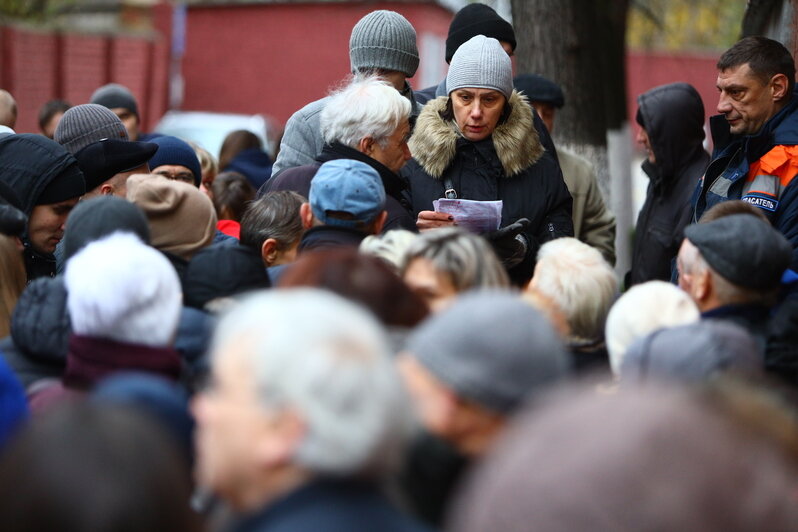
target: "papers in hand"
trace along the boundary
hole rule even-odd
[[[473,233],[483,233],[496,230],[500,227],[503,203],[501,200],[495,201],[480,201],[460,199],[446,199],[442,198],[433,201],[433,207],[435,211],[452,215],[457,225]]]

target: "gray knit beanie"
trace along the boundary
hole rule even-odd
[[[460,88],[481,88],[498,90],[509,100],[513,90],[512,66],[510,58],[502,47],[498,40],[479,35],[473,37],[457,49],[452,59],[446,80],[448,94]]]
[[[370,13],[364,17],[354,26],[350,39],[349,51],[352,72],[356,73],[362,69],[378,69],[398,71],[405,73],[409,77],[413,77],[418,67],[419,61],[415,30],[406,18],[394,11],[378,10]]]
[[[110,109],[117,108],[122,108],[127,109],[137,116],[139,116],[137,104],[136,100],[131,91],[126,87],[122,85],[114,83],[110,83],[98,88],[92,95],[89,102],[102,105]]]
[[[569,360],[562,343],[547,320],[535,309],[515,294],[498,291],[479,291],[460,296],[451,307],[425,321],[408,338],[408,351],[429,371],[459,396],[499,413],[509,413],[543,388],[561,380],[568,374]]]
[[[58,124],[54,133],[54,140],[60,144],[73,155],[88,145],[104,139],[129,140],[125,126],[117,116],[109,109],[101,105],[93,104],[81,104],[67,110]]]

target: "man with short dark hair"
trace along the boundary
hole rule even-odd
[[[794,221],[798,212],[798,185],[794,179],[798,172],[798,95],[794,94],[795,78],[795,64],[790,52],[779,42],[759,36],[741,39],[722,55],[717,65],[718,71],[717,85],[720,95],[717,110],[721,115],[710,118],[714,149],[712,160],[699,187],[694,210],[694,219],[698,220],[706,210],[718,203],[731,199],[741,199],[763,210],[775,228],[789,240],[793,248],[791,269],[798,270],[798,225]]]
[[[265,266],[269,267],[278,266],[291,262],[295,259],[299,242],[304,231],[300,214],[300,207],[308,200],[296,192],[285,190],[268,193],[249,204],[241,221],[240,241],[242,245],[248,246],[261,256]]]

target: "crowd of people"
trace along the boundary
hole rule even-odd
[[[339,88],[291,116],[274,159],[251,131],[232,132],[217,155],[177,137],[143,133],[134,94],[117,83],[100,87],[87,103],[47,102],[40,115],[41,134],[14,133],[14,97],[0,90],[0,491],[0,520],[5,531],[351,531],[794,530],[798,523],[798,200],[793,179],[798,172],[798,99],[793,58],[782,44],[764,37],[744,37],[718,60],[719,115],[712,118],[713,155],[704,151],[704,104],[693,86],[677,82],[640,94],[636,119],[650,183],[635,234],[632,268],[621,280],[615,272],[615,220],[598,188],[592,163],[551,140],[556,111],[566,104],[562,87],[536,74],[513,75],[511,57],[517,44],[513,27],[487,5],[470,3],[453,17],[446,45],[447,77],[435,86],[415,91],[409,83],[419,65],[415,28],[397,11],[373,10],[353,27],[350,42],[351,75]]]

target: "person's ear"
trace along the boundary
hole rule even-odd
[[[278,249],[277,251],[278,244],[277,240],[273,238],[269,238],[264,241],[261,249],[261,253],[262,259],[264,263],[267,267],[272,266],[277,259]]]
[[[374,140],[370,137],[365,137],[359,140],[358,147],[358,151],[365,154],[369,156],[373,153]]]
[[[295,410],[288,409],[269,415],[269,419],[264,419],[262,428],[256,442],[256,453],[258,466],[267,469],[291,463],[307,432],[306,426],[299,414]]]
[[[106,182],[107,183],[103,183],[100,187],[100,195],[113,195],[115,191],[115,190],[113,185]]]
[[[773,101],[780,101],[789,97],[788,90],[789,92],[789,82],[787,76],[781,72],[773,76],[770,83]]]
[[[386,210],[383,210],[375,219],[373,223],[373,234],[378,235],[381,233],[384,227],[388,214]]]
[[[300,217],[302,221],[303,228],[307,230],[313,227],[314,216],[311,208],[309,203],[303,203],[300,207]]]
[[[691,285],[694,299],[698,302],[705,301],[713,293],[712,278],[709,269],[704,269],[703,271],[693,274],[693,280]]]

